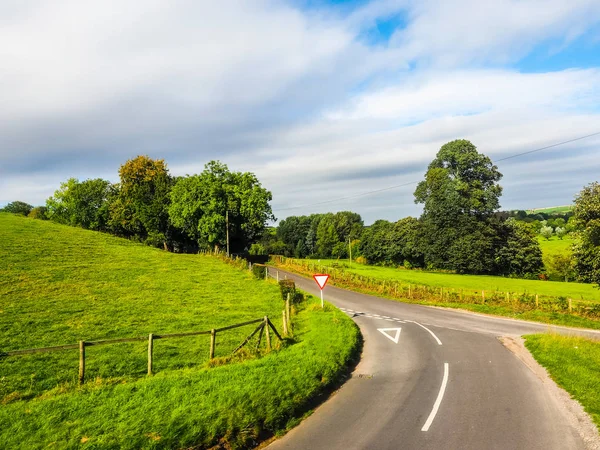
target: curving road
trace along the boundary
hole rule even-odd
[[[549,330],[546,325],[397,302],[327,286],[324,298],[354,318],[364,336],[364,346],[362,358],[351,379],[333,396],[297,427],[269,446],[269,450],[306,449],[500,449],[584,449],[585,445],[577,430],[566,419],[564,409],[536,375],[498,340],[498,336],[516,336]],[[315,295],[320,295],[315,281],[279,270],[279,275],[294,279],[298,288]],[[553,331],[570,334],[581,334],[600,338],[599,332],[552,327]],[[276,269],[270,268],[272,276]]]

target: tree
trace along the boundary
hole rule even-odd
[[[474,145],[466,140],[455,140],[442,146],[435,159],[431,162],[425,175],[425,180],[419,183],[415,191],[415,202],[424,204],[419,235],[420,251],[424,256],[425,264],[433,268],[454,270],[466,273],[490,273],[493,269],[494,253],[498,246],[495,233],[495,228],[489,225],[494,213],[498,208],[502,189],[498,183],[502,175],[488,157],[479,153]]]
[[[171,193],[171,204],[168,210],[170,219],[174,225],[181,228],[204,248],[223,248],[226,244],[226,214],[229,222],[230,249],[233,253],[242,251],[261,238],[269,220],[275,220],[269,203],[272,199],[271,193],[263,187],[253,173],[230,172],[227,166],[217,161],[212,161],[205,165],[204,171],[199,175],[183,177],[176,182]]]
[[[332,213],[328,213],[321,219],[317,228],[316,239],[316,246],[317,254],[322,258],[328,258],[332,256],[333,249],[340,241],[335,225],[334,215]]]
[[[575,223],[583,230],[579,232],[580,238],[579,243],[575,245],[573,249],[574,265],[577,276],[580,281],[596,283],[600,286],[600,184],[596,182],[585,187],[575,199],[574,213]]]
[[[34,207],[27,216],[30,218],[41,220],[47,220],[46,212],[47,208],[43,206],[38,206],[40,207]]]
[[[502,175],[488,157],[479,153],[474,145],[466,140],[455,140],[442,146],[436,157],[429,165],[425,180],[419,183],[415,192],[415,203],[424,203],[424,214],[436,218],[441,214],[448,220],[458,215],[468,215],[478,217],[487,217],[499,208],[499,199],[503,190],[498,183]]]
[[[119,169],[120,183],[115,200],[110,204],[110,222],[117,233],[135,237],[155,245],[161,243],[166,249],[169,238],[169,220],[167,209],[170,202],[169,194],[172,181],[165,162],[161,159],[154,160],[147,156],[138,156],[124,163]]]
[[[568,253],[566,254],[559,254],[551,255],[549,262],[549,268],[551,272],[555,274],[566,282],[574,276],[574,272],[573,263],[574,263],[572,254]]]
[[[359,250],[362,256],[367,260],[368,264],[379,264],[388,265],[392,264],[392,258],[390,252],[390,244],[393,232],[394,224],[385,220],[378,220],[370,226],[365,228],[362,235],[359,246]]]
[[[59,189],[46,201],[47,215],[51,220],[68,225],[101,231],[106,230],[108,222],[109,202],[114,190],[110,182],[102,179],[90,179],[80,182],[76,178],[71,178],[62,184]]]
[[[549,240],[551,236],[552,238],[553,232],[553,231],[552,227],[544,225],[543,225],[540,230],[540,235],[546,239],[547,240]]]
[[[556,235],[561,241],[563,238],[566,234],[566,229],[562,227],[558,226],[557,228],[556,226],[555,233]]]
[[[500,233],[505,233],[503,240],[506,243],[498,250],[495,262],[497,268],[496,272],[500,274],[534,278],[538,275],[543,272],[544,266],[542,258],[542,252],[539,243],[536,238],[536,234],[533,228],[527,224],[511,219],[500,225],[503,229]]]
[[[30,213],[33,208],[33,206],[27,203],[20,201],[15,201],[7,204],[1,211],[26,216]]]

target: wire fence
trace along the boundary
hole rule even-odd
[[[530,310],[565,313],[596,320],[600,319],[600,302],[581,299],[577,300],[562,296],[551,296],[528,292],[510,292],[495,290],[480,290],[437,287],[391,280],[387,280],[361,275],[338,268],[334,268],[309,261],[295,259],[282,256],[272,256],[271,260],[276,266],[280,266],[302,274],[309,275],[316,273],[328,273],[332,282],[338,286],[362,290],[394,298],[412,300],[422,302],[495,305],[506,307],[516,312],[524,312]]]

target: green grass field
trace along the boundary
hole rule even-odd
[[[350,268],[348,261],[328,260],[322,259],[320,264],[325,266],[342,268],[346,271],[375,278],[429,286],[479,291],[483,290],[519,293],[524,292],[555,297],[560,296],[593,301],[600,301],[600,289],[589,284],[519,279],[482,275],[464,275],[385,267],[365,265],[353,262]]]
[[[526,346],[540,364],[544,366],[555,381],[581,403],[585,410],[592,418],[600,430],[600,342],[577,337],[570,337],[548,334],[524,335]]]
[[[254,327],[250,326],[217,335],[216,364],[208,362],[209,336],[200,336],[155,341],[153,377],[146,377],[147,348],[144,342],[86,348],[86,385],[77,386],[78,351],[70,351],[0,358],[0,442],[8,448],[80,448],[160,448],[207,447],[222,442],[235,448],[251,445],[253,441],[285,429],[310,407],[310,402],[327,389],[346,368],[358,346],[359,334],[352,321],[332,308],[323,311],[310,305],[301,308],[294,324],[294,340],[273,353],[246,351],[244,361],[219,365]],[[3,245],[0,261],[0,351],[75,343],[80,340],[93,340],[211,329],[269,315],[280,330],[283,304],[277,284],[254,279],[251,274],[209,256],[172,254],[99,233],[0,213],[0,239]]]
[[[528,213],[532,214],[543,213],[549,214],[560,213],[565,213],[571,211],[574,207],[571,205],[566,206],[566,205],[564,206],[560,206],[543,208],[539,208],[531,210],[528,210]]]

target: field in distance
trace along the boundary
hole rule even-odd
[[[346,271],[360,275],[383,280],[460,290],[460,289],[478,291],[494,291],[518,293],[529,293],[555,297],[562,296],[569,298],[594,301],[600,301],[600,290],[590,284],[568,282],[532,280],[483,275],[466,275],[425,271],[421,270],[409,270],[401,268],[374,266],[361,264],[354,262],[350,265],[347,260],[321,259],[319,264],[317,260],[310,260],[314,263],[333,268],[342,268]],[[560,245],[564,245],[561,241]]]
[[[322,311],[310,303],[300,306],[294,324],[294,341],[274,353],[254,352],[255,344],[237,360],[227,362],[227,356],[257,325],[236,329],[217,335],[216,359],[209,363],[209,335],[159,340],[154,343],[154,376],[147,377],[147,343],[139,342],[86,348],[86,384],[78,387],[78,350],[0,358],[0,442],[8,448],[43,447],[74,448],[86,443],[96,448],[166,448],[209,447],[220,442],[234,449],[285,429],[347,366],[358,346],[358,332],[353,322],[342,313],[331,308]],[[0,213],[0,237],[3,249],[0,264],[0,351],[68,344],[83,340],[95,340],[203,330],[227,326],[268,315],[281,331],[282,298],[276,283],[256,279],[246,270],[241,270],[211,256],[173,254],[96,232]]]

